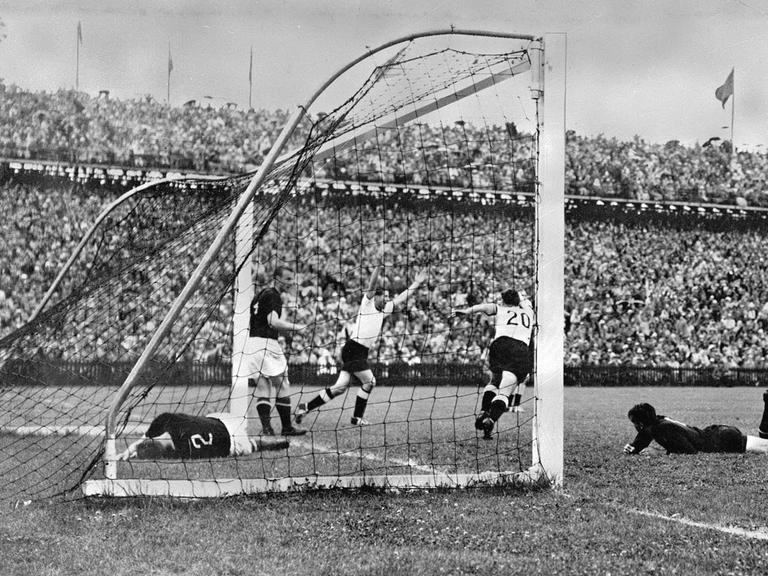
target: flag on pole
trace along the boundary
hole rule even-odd
[[[734,70],[733,67],[726,80],[723,85],[722,85],[716,89],[715,94],[716,97],[722,104],[723,109],[729,97],[733,96],[734,90]]]
[[[82,29],[81,22],[79,21],[78,20],[77,31],[77,39],[79,44],[83,44]]]
[[[173,69],[173,62],[171,52],[170,44],[169,43],[168,56],[168,74],[170,75]]]
[[[250,53],[249,73],[248,76],[249,82],[252,81],[252,77],[253,57],[253,50],[251,46]]]

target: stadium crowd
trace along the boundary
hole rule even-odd
[[[286,120],[287,111],[241,110],[234,105],[216,106],[193,103],[180,107],[169,107],[148,96],[130,100],[96,97],[77,91],[33,92],[0,82],[0,157],[143,167],[160,167],[220,173],[241,173],[256,168]],[[572,195],[761,206],[768,206],[768,153],[741,151],[731,155],[730,144],[717,139],[687,147],[674,140],[660,145],[636,138],[628,142],[600,136],[583,136],[567,133],[567,192]],[[530,137],[518,133],[514,123],[491,127],[492,138],[471,125],[461,122],[439,127],[421,123],[378,133],[378,146],[362,148],[316,168],[316,177],[435,185],[456,184],[510,190],[530,190],[532,178]],[[298,145],[304,141],[309,125],[307,121],[291,144]],[[418,141],[419,155],[402,152],[415,149]],[[512,156],[515,162],[507,162],[504,155]],[[418,169],[423,162],[428,169]]]
[[[570,365],[612,365],[751,368],[768,366],[768,279],[763,272],[768,251],[768,236],[763,220],[731,221],[731,216],[635,214],[605,211],[598,217],[570,213],[567,219],[566,308],[567,312],[566,362]],[[312,330],[296,335],[291,347],[297,362],[330,363],[344,337],[344,328],[353,317],[379,244],[385,241],[386,289],[393,294],[402,289],[422,266],[428,268],[429,280],[409,303],[408,309],[385,323],[379,356],[389,362],[475,362],[489,342],[489,325],[481,319],[474,323],[451,323],[450,308],[491,298],[507,282],[530,286],[531,266],[523,255],[530,252],[529,224],[498,205],[459,209],[446,200],[418,206],[407,202],[379,205],[347,197],[312,206],[313,217],[334,226],[305,228],[309,206],[294,200],[281,215],[280,226],[271,228],[255,256],[260,274],[258,285],[267,285],[269,271],[278,262],[294,263],[299,272],[300,320],[312,321]],[[0,336],[23,325],[88,225],[100,211],[105,199],[83,185],[62,186],[40,176],[37,184],[6,181],[0,188],[0,210],[13,216],[3,231],[4,249],[0,254]],[[201,358],[220,358],[229,355],[226,310],[217,317],[223,321],[202,340]],[[360,239],[362,224],[368,232]]]
[[[566,248],[566,362],[570,365],[614,365],[747,368],[768,366],[768,280],[763,272],[768,245],[765,223],[758,217],[732,221],[732,216],[638,214],[606,209],[598,214],[568,213]],[[508,282],[531,288],[530,210],[507,210],[503,204],[466,206],[449,200],[419,204],[402,198],[379,204],[347,196],[326,199],[311,207],[313,221],[332,224],[307,227],[306,201],[294,200],[265,237],[256,258],[264,285],[268,271],[279,261],[295,263],[300,281],[300,313],[312,320],[312,330],[294,337],[294,362],[330,363],[343,338],[345,324],[354,317],[365,276],[377,259],[376,246],[386,244],[387,288],[394,295],[424,266],[430,279],[405,310],[386,322],[378,357],[391,362],[476,362],[489,342],[490,326],[484,320],[456,325],[449,318],[450,308],[489,299]],[[123,165],[166,165],[206,171],[242,172],[256,165],[285,118],[284,112],[242,112],[233,107],[171,109],[150,99],[122,101],[71,92],[33,93],[0,83],[0,154],[9,158],[39,158]],[[628,142],[567,134],[567,185],[570,195],[662,201],[674,200],[764,206],[768,157],[752,152],[731,156],[726,146],[654,145],[638,139]],[[23,325],[89,225],[120,191],[100,187],[98,183],[0,173],[0,208],[6,216],[0,255],[0,338]],[[386,154],[363,154],[347,164],[344,156],[311,169],[316,177],[459,185],[522,190],[531,183],[528,138],[509,152],[519,157],[515,170],[487,167],[485,145],[468,124],[440,130],[417,124],[413,132],[382,134]],[[229,355],[223,321],[206,336],[200,357],[212,359]],[[430,144],[418,164],[402,155],[416,136]]]

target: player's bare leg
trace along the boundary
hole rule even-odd
[[[523,394],[526,387],[529,381],[531,375],[528,375],[524,380],[516,385],[512,394],[510,397],[510,405],[508,410],[512,412],[524,412],[524,409],[520,406]]]
[[[351,376],[349,372],[342,370],[339,375],[335,383],[330,387],[326,388],[315,396],[307,403],[299,403],[295,413],[295,421],[297,424],[302,422],[307,413],[325,404],[346,391],[349,386],[351,380]]]
[[[364,414],[367,407],[368,400],[371,393],[376,384],[376,380],[371,370],[365,370],[360,372],[356,372],[355,375],[359,380],[361,384],[360,389],[357,394],[354,411],[351,420],[351,424],[357,426],[363,426],[369,424],[364,418]]]
[[[768,454],[768,438],[757,437],[755,436],[747,435],[746,452],[759,453],[764,454]]]

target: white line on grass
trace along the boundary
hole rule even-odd
[[[673,522],[692,527],[718,531],[731,535],[760,540],[768,540],[768,528],[763,528],[755,530],[749,530],[742,528],[731,526],[726,526],[695,521],[683,517],[673,516],[667,516],[659,513],[630,508],[625,509],[634,514]]]
[[[36,426],[0,427],[0,433],[13,433],[22,436],[53,436],[76,435],[96,437],[105,435],[105,426],[79,425],[38,425]],[[127,428],[124,434],[138,435],[141,436],[146,428],[145,426],[136,426]]]
[[[435,475],[441,473],[432,467],[427,465],[423,465],[412,459],[407,460],[395,459],[385,459],[377,456],[371,453],[363,452],[362,457],[365,460],[381,463],[387,463],[399,466],[406,466]],[[323,446],[315,442],[307,442],[294,439],[291,439],[291,443],[313,451],[334,454],[344,457],[353,458],[360,458],[361,452],[340,452],[330,447]]]
[[[365,460],[380,463],[387,463],[397,466],[404,466],[435,475],[439,474],[439,470],[427,465],[423,465],[412,459],[407,460],[395,459],[384,459],[371,453],[363,452],[341,452],[331,447],[327,447],[315,442],[308,442],[292,439],[291,443],[307,449],[330,454],[337,454],[342,457],[355,458],[361,457]],[[13,428],[0,427],[0,432],[13,432],[20,435],[40,436],[67,435],[71,434],[87,436],[99,436],[104,435],[104,426],[75,425],[63,426],[44,426],[22,426]],[[138,436],[144,435],[145,426],[135,426],[126,430],[124,434]]]

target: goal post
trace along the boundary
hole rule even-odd
[[[420,488],[545,483],[559,487],[563,479],[563,306],[565,94],[565,38],[450,29],[414,34],[380,45],[343,66],[291,114],[257,172],[220,179],[165,180],[135,191],[98,223],[69,276],[62,274],[28,326],[0,342],[0,379],[13,383],[0,391],[6,413],[0,411],[0,470],[18,468],[18,494],[80,493],[87,496],[222,497],[231,494],[344,487]],[[268,283],[275,266],[293,267],[297,278],[297,320],[308,327],[281,344],[289,354],[291,408],[319,397],[304,423],[309,432],[276,449],[193,461],[185,457],[118,459],[119,454],[142,437],[154,417],[173,412],[201,416],[225,412],[243,421],[252,440],[262,432],[245,367],[251,300]],[[495,331],[485,317],[456,320],[451,309],[494,300],[509,286],[531,293],[536,317],[533,386],[518,388],[514,402],[485,438],[476,421],[488,377],[487,350]],[[375,380],[366,394],[368,426],[350,426],[350,416],[358,410],[361,382],[352,378],[346,392],[329,394],[342,368],[337,355],[351,331],[374,267],[386,299],[403,294],[400,308],[389,310],[367,358]],[[3,439],[33,431],[36,453]],[[78,399],[65,418],[56,407],[62,396]],[[45,462],[47,453],[67,464],[48,476]],[[427,278],[417,289],[407,289],[418,275]],[[24,428],[16,425],[31,402]]]
[[[544,50],[540,57],[540,69],[544,89],[538,97],[545,99],[541,121],[540,168],[540,190],[537,200],[538,215],[536,219],[538,244],[537,271],[537,288],[539,333],[536,348],[536,392],[537,404],[534,420],[534,453],[539,455],[541,468],[556,486],[562,485],[564,469],[564,329],[565,206],[565,140],[566,34],[547,34],[544,38]]]

